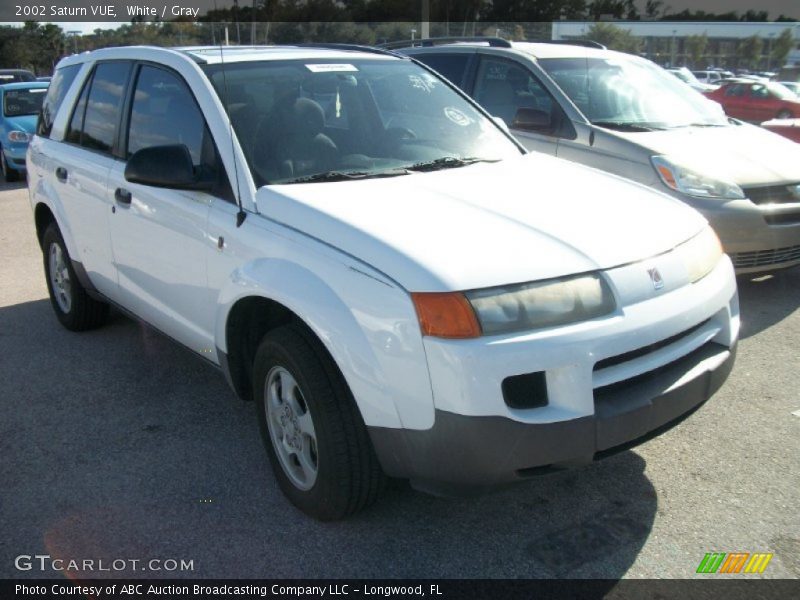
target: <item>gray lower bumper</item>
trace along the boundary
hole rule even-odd
[[[501,484],[520,480],[548,470],[584,464],[637,445],[674,426],[713,395],[725,381],[733,366],[737,349],[711,343],[686,357],[648,374],[595,391],[595,414],[574,420],[542,424],[525,423],[502,417],[465,416],[437,410],[434,426],[428,430],[416,430],[370,427],[369,431],[377,454],[386,473],[395,477],[409,478],[420,489],[437,493],[459,492],[461,488]],[[718,357],[713,368],[702,371],[692,379],[675,385],[699,364]]]

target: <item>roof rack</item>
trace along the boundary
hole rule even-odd
[[[376,47],[389,50],[390,49],[413,47],[431,47],[437,45],[462,42],[471,43],[486,43],[492,47],[512,48],[510,41],[497,37],[437,37],[422,39],[397,41],[378,44]]]
[[[533,40],[526,40],[531,43],[568,45],[579,46],[596,49],[607,50],[606,46],[598,42],[592,40],[578,39],[570,39],[548,40],[537,39]]]
[[[381,46],[371,46],[355,44],[339,43],[308,42],[304,43],[292,44],[296,47],[313,48],[330,49],[335,50],[354,51],[379,54],[405,58],[408,58]]]

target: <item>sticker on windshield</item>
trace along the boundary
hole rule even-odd
[[[305,66],[312,72],[316,73],[331,72],[353,72],[359,70],[354,65],[350,64],[306,64]]]
[[[468,125],[472,123],[472,119],[459,110],[453,107],[444,107],[444,113],[447,118],[456,124],[463,127]]]

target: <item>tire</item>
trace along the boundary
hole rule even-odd
[[[256,400],[260,432],[275,476],[282,491],[295,506],[308,515],[323,521],[337,520],[350,515],[373,503],[384,489],[386,478],[379,464],[357,406],[342,376],[322,345],[312,334],[299,325],[286,325],[272,331],[264,337],[256,353],[253,372],[253,396]]]
[[[56,223],[50,223],[43,236],[43,258],[45,275],[51,303],[58,319],[65,328],[72,331],[82,331],[94,329],[101,326],[106,322],[109,312],[108,304],[95,300],[89,296],[77,277],[62,237]]]
[[[776,118],[779,119],[789,119],[793,117],[793,115],[791,111],[787,109],[782,109],[777,113]]]
[[[4,151],[0,147],[0,167],[4,180],[9,183],[15,182],[20,179],[20,172],[10,167],[7,162]]]

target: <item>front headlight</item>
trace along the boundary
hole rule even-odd
[[[11,142],[28,142],[31,136],[26,132],[17,130],[13,130],[8,133],[8,140]]]
[[[680,256],[686,267],[691,282],[693,283],[701,279],[713,270],[721,258],[723,251],[718,237],[711,227],[706,227],[702,232],[674,249]]]
[[[475,312],[483,334],[490,335],[559,325],[586,320],[608,314],[616,308],[613,294],[604,279],[599,274],[587,274],[573,277],[471,291],[465,294]]]
[[[703,198],[745,199],[743,191],[735,182],[729,181],[722,177],[696,171],[665,156],[652,156],[651,160],[654,167],[664,184],[674,190],[691,196]]]

